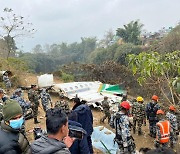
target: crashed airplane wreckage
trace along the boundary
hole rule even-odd
[[[58,83],[54,83],[53,76],[52,74],[45,74],[37,77],[38,81],[38,87],[39,89],[43,88],[47,88],[52,89],[52,91],[56,92],[61,96],[65,97],[71,100],[72,99],[79,96],[80,100],[86,101],[88,105],[98,109],[103,110],[102,105],[102,101],[103,101],[105,96],[107,96],[109,98],[111,109],[109,110],[116,111],[117,111],[118,107],[118,103],[121,101],[122,97],[122,95],[127,93],[127,92],[123,87],[122,85],[116,85],[104,84],[98,81],[86,82],[76,82],[62,83],[56,84]]]
[[[122,97],[121,96],[127,92],[119,85],[115,85],[103,84],[101,82],[97,81],[94,82],[75,82],[65,83],[55,84],[53,88],[55,91],[60,92],[60,95],[62,95],[70,99],[72,99],[76,97],[78,97],[82,100],[86,101],[89,106],[93,106],[94,108],[98,108],[102,110],[102,106],[101,102],[104,100],[104,96],[106,96],[109,98],[110,104],[110,106],[113,108],[110,110],[117,110],[117,106],[112,104],[116,104],[116,103],[121,101]]]
[[[86,101],[89,106],[93,106],[94,108],[98,108],[102,110],[103,110],[102,107],[101,101],[102,102],[104,98],[104,96],[107,96],[109,99],[112,110],[118,110],[113,108],[117,108],[117,106],[111,104],[116,104],[116,102],[121,102],[119,101],[123,98],[121,96],[124,94],[126,94],[126,90],[124,90],[123,86],[117,85],[102,84],[102,83],[98,81],[90,82],[73,82],[65,83],[53,84],[53,75],[51,74],[45,74],[38,77],[38,86],[39,88],[48,87],[52,87],[52,88],[55,92],[59,93],[60,96],[66,97],[71,100],[72,99],[79,96],[80,100]]]

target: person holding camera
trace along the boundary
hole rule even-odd
[[[92,112],[88,105],[87,105],[85,101],[79,101],[81,100],[77,97],[76,97],[72,100],[74,101],[74,105],[72,109],[72,113],[74,114],[73,118],[70,119],[77,122],[81,124],[83,129],[87,132],[87,140],[90,153],[91,154],[95,153],[93,151],[93,149],[91,137],[93,130],[93,117]],[[72,115],[70,116],[72,117]]]
[[[87,134],[85,130],[83,129],[81,124],[75,121],[69,120],[68,119],[69,131],[69,136],[71,136],[75,138],[76,138],[76,139],[72,145],[69,149],[71,153],[72,154],[90,154],[90,152],[87,140]]]
[[[68,120],[67,116],[62,110],[58,109],[54,108],[56,109],[51,109],[47,110],[46,117],[46,122],[47,136],[43,135],[38,139],[36,140],[31,144],[32,154],[70,154],[70,152],[68,148],[73,144],[74,140],[74,138],[70,138],[68,135],[69,131],[68,126]]]

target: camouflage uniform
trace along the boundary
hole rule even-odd
[[[59,102],[58,100],[55,104],[55,108],[59,108],[64,111],[67,115],[70,113],[70,109],[67,101],[61,100]]]
[[[135,102],[134,103],[132,107],[133,122],[133,130],[135,134],[136,128],[136,122],[138,126],[138,134],[140,135],[142,133],[142,129],[141,128],[144,121],[146,119],[145,106],[143,103]]]
[[[14,94],[9,98],[15,100],[20,104],[20,105],[23,111],[23,114],[25,114],[25,113],[30,107],[30,103],[26,102],[22,97],[16,94]]]
[[[44,88],[40,94],[41,102],[45,113],[49,108],[48,106],[49,104],[49,100],[51,103],[51,99],[50,94],[46,92],[46,88],[45,90]],[[52,107],[52,102],[51,105]]]
[[[0,123],[2,121],[3,117],[2,111],[3,105],[3,103],[0,99]]]
[[[146,108],[146,112],[147,118],[149,121],[149,128],[150,134],[152,137],[156,137],[156,124],[158,121],[156,114],[157,110],[161,109],[160,108],[160,107],[157,103],[153,103],[151,102],[147,104]]]
[[[179,133],[180,131],[180,112],[178,111],[177,110],[175,114],[177,118],[178,131]]]
[[[114,121],[110,121],[111,125],[113,122],[114,126],[115,130],[116,128],[116,136],[114,140],[116,143],[117,141],[118,147],[119,145],[119,150],[120,154],[124,153],[135,154],[135,145],[134,140],[130,132],[131,132],[130,128],[130,124],[128,116],[124,114],[124,113],[120,111],[121,112],[116,113],[114,118],[112,118],[110,119]]]
[[[173,149],[174,144],[176,144],[178,138],[176,134],[178,130],[177,118],[176,117],[172,112],[167,112],[166,116],[167,120],[169,120],[171,127],[170,140],[170,144]]]
[[[103,100],[102,103],[103,110],[104,114],[103,118],[99,121],[102,122],[104,122],[105,119],[108,118],[108,124],[110,122],[111,116],[109,109],[110,109],[109,102],[108,100]]]
[[[11,87],[11,83],[9,78],[8,75],[3,75],[3,80],[6,86],[6,88],[8,91]]]
[[[35,90],[31,89],[30,89],[28,93],[28,97],[31,102],[31,107],[33,111],[33,113],[34,121],[37,122],[37,118],[38,112],[39,100],[38,102],[39,98],[38,94]]]

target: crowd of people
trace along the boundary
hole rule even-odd
[[[93,131],[93,116],[91,110],[87,104],[86,106],[86,102],[82,101],[77,97],[73,99],[74,105],[71,111],[68,104],[66,100],[60,100],[55,103],[53,109],[53,104],[48,89],[43,88],[38,91],[36,85],[32,85],[28,93],[28,97],[29,101],[24,100],[23,96],[23,92],[21,88],[15,90],[12,96],[7,96],[5,90],[0,88],[0,154],[18,154],[22,153],[43,154],[50,154],[54,153],[58,154],[62,153],[63,154],[69,153],[76,154],[84,153],[89,154],[93,153],[93,149],[92,144],[91,135]],[[40,138],[36,140],[30,145],[26,137],[25,126],[25,115],[27,110],[30,109],[32,110],[35,125],[41,122],[38,119],[38,114],[39,100],[41,100],[42,107],[46,116],[46,134],[42,134]]]
[[[116,131],[116,136],[114,140],[116,141],[119,147],[119,149],[120,153],[124,153],[128,152],[133,154],[134,153],[136,148],[134,140],[131,134],[131,126],[133,130],[134,135],[136,132],[136,126],[137,124],[138,135],[142,135],[143,134],[142,129],[143,123],[145,127],[146,125],[146,120],[150,121],[149,122],[149,136],[155,138],[154,143],[155,148],[166,147],[170,146],[170,148],[174,148],[177,143],[178,139],[180,124],[180,122],[179,115],[176,115],[176,108],[172,105],[169,106],[169,111],[165,114],[158,102],[158,96],[154,95],[152,97],[152,101],[149,103],[145,105],[144,103],[144,99],[140,96],[139,96],[131,103],[126,100],[127,96],[123,98],[120,104],[119,110],[117,113],[111,114],[110,113],[109,108],[110,108],[109,104],[110,104],[107,99],[107,97],[104,97],[103,105],[104,113],[104,117],[99,121],[103,123],[105,118],[108,118],[108,122],[111,115],[110,125],[113,129],[114,127]],[[129,120],[129,116],[133,116],[133,123],[131,124]]]
[[[48,93],[48,89],[44,88],[38,90],[36,85],[32,85],[28,93],[28,102],[23,97],[23,92],[21,88],[16,89],[12,95],[13,96],[7,96],[5,91],[0,87],[0,154],[66,154],[70,153],[75,154],[90,154],[94,153],[92,143],[91,136],[93,132],[93,116],[90,108],[85,101],[81,101],[77,96],[73,100],[73,107],[71,111],[67,101],[61,99],[53,104],[50,94]],[[114,140],[118,145],[119,148],[117,153],[122,154],[126,153],[132,154],[136,154],[136,145],[133,137],[131,133],[131,127],[135,135],[137,129],[138,136],[143,134],[142,127],[146,125],[146,120],[149,120],[149,135],[155,139],[154,145],[156,149],[155,154],[159,150],[167,152],[169,150],[173,153],[173,149],[177,143],[178,139],[179,129],[180,122],[176,113],[176,109],[173,105],[169,106],[169,111],[165,114],[158,102],[159,98],[155,95],[152,96],[152,100],[149,104],[144,104],[144,99],[139,95],[131,104],[127,99],[127,95],[123,95],[123,99],[118,106],[118,110],[115,114],[110,112],[110,104],[107,96],[105,96],[102,104],[104,115],[100,120],[100,123],[104,123],[107,118],[111,128],[115,129],[115,136]],[[32,115],[34,119],[34,124],[40,123],[38,116],[38,108],[40,104],[40,99],[46,118],[46,134],[42,134],[40,138],[37,139],[30,144],[27,139],[25,128],[25,117],[28,110],[32,110]],[[152,151],[148,148],[141,148],[140,153],[152,153]],[[133,116],[133,123],[131,123],[128,117]],[[171,150],[167,148],[170,146]],[[8,93],[9,95],[9,88]]]

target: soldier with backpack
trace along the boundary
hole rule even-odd
[[[156,113],[160,108],[159,104],[158,103],[158,96],[154,95],[152,97],[152,102],[148,103],[146,107],[146,112],[147,120],[149,120],[149,128],[150,134],[149,134],[150,136],[155,138],[156,136],[156,124],[158,121]]]
[[[135,148],[136,148],[133,137],[132,137],[130,129],[130,123],[128,115],[128,112],[130,108],[130,104],[127,101],[123,101],[120,105],[120,112],[117,112],[114,118],[112,118],[110,124],[114,124],[114,128],[116,129],[116,135],[114,141],[117,142],[117,143],[119,147],[119,153],[124,153],[135,154]]]

